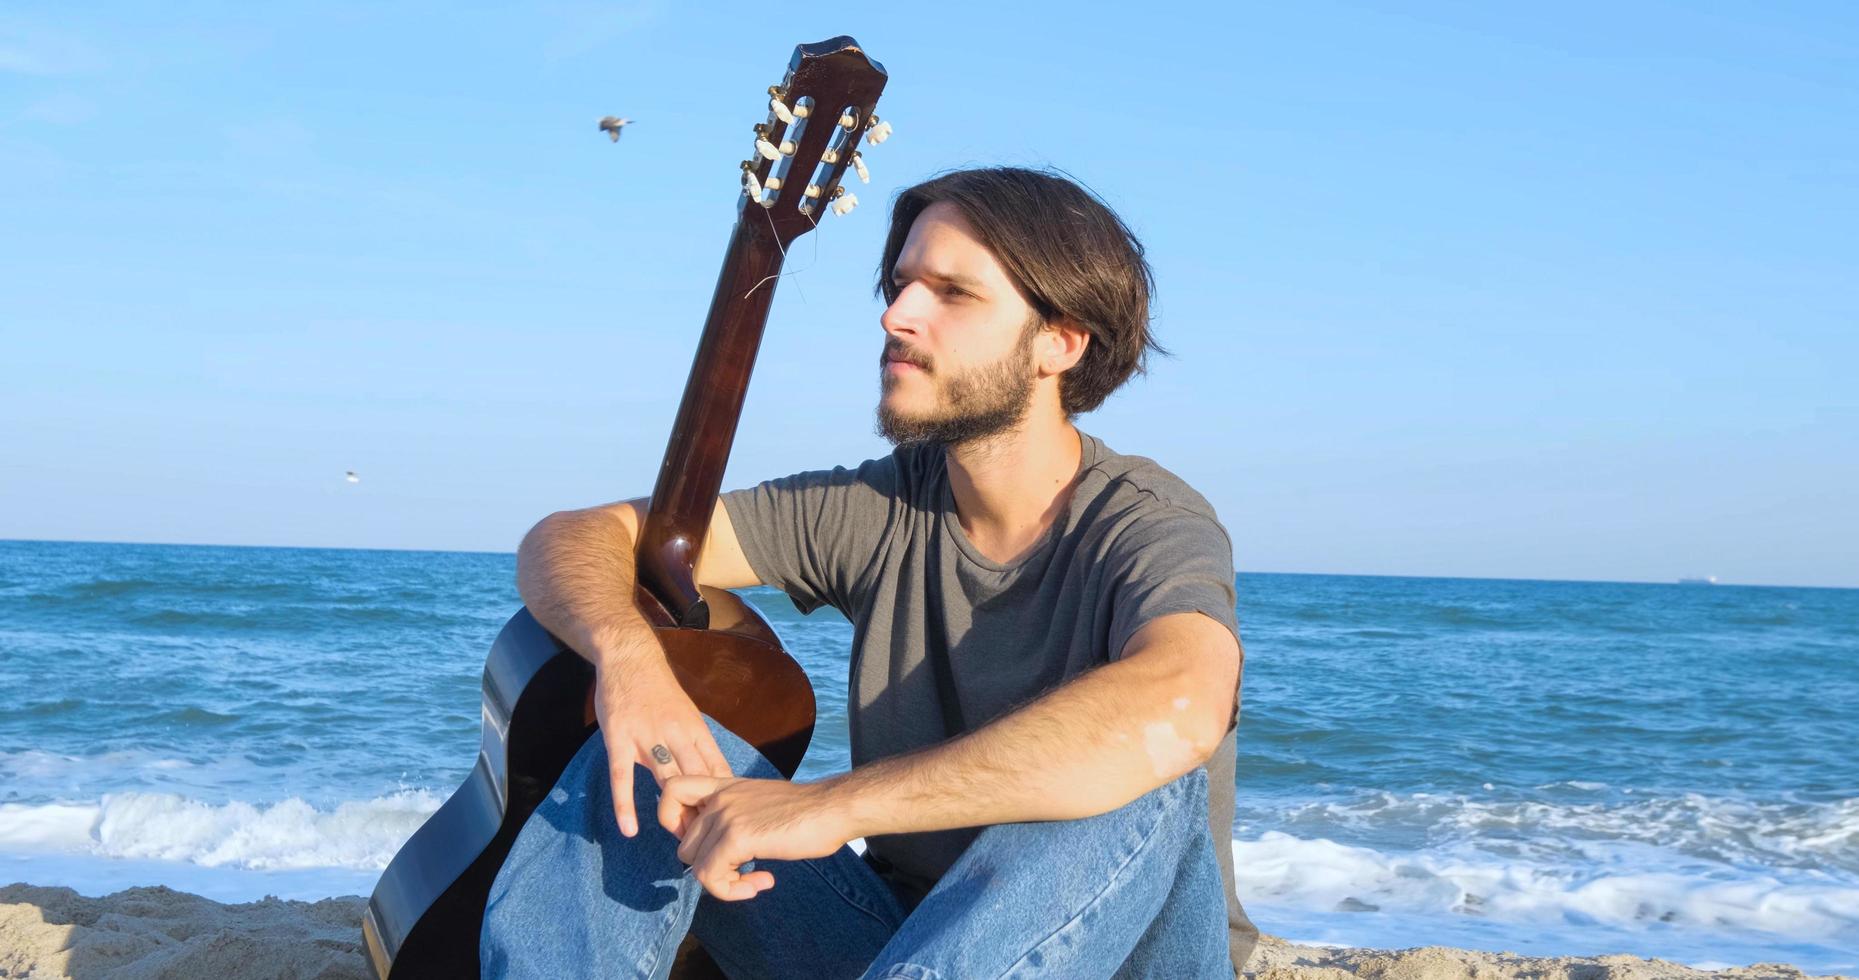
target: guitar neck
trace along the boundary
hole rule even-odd
[[[784,258],[773,229],[756,225],[764,210],[754,205],[742,207],[725,256],[702,335],[652,495],[650,511],[636,547],[637,582],[652,593],[680,626],[704,628],[709,615],[694,583],[694,565],[707,534]]]

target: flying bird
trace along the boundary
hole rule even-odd
[[[622,127],[634,122],[627,118],[607,116],[599,120],[598,128],[609,135],[610,141],[616,142],[620,139]]]
[[[360,483],[360,477],[352,470],[350,471],[346,471],[346,482],[353,484]]]

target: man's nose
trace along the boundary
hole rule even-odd
[[[894,297],[881,316],[881,325],[887,334],[895,337],[920,333],[924,322],[924,300],[928,290],[912,282]]]

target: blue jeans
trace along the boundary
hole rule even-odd
[[[484,978],[665,978],[684,934],[690,930],[734,980],[830,980],[843,977],[973,980],[998,977],[1232,978],[1224,897],[1207,823],[1206,774],[1199,769],[1110,812],[1080,820],[999,825],[986,828],[914,910],[906,911],[885,881],[847,846],[823,860],[755,862],[774,875],[776,886],[750,900],[724,903],[707,895],[675,855],[677,840],[655,822],[658,788],[647,769],[635,769],[635,800],[642,831],[630,840],[617,833],[604,743],[597,733],[589,739],[521,831],[491,889],[479,944]],[[737,775],[780,779],[775,768],[739,738],[711,721],[718,745]]]

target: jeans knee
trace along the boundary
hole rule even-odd
[[[1177,787],[1184,798],[1184,803],[1198,803],[1205,805],[1208,795],[1208,775],[1204,766],[1194,769],[1180,777],[1171,784]]]
[[[1132,813],[1161,811],[1165,818],[1185,813],[1197,815],[1204,821],[1207,802],[1207,775],[1204,767],[1198,767],[1144,794],[1120,809]]]

